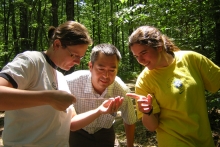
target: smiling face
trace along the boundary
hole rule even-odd
[[[140,64],[146,67],[150,70],[162,67],[164,66],[162,62],[163,58],[162,54],[163,52],[162,53],[162,49],[163,48],[159,47],[156,49],[153,48],[145,45],[139,44],[135,44],[130,47],[130,48],[134,56]]]
[[[95,61],[93,65],[92,62],[89,62],[89,67],[92,77],[92,84],[94,89],[97,93],[102,94],[107,87],[113,83],[117,74],[118,68],[118,62],[119,62],[116,55],[114,55],[108,56],[103,53],[100,52],[96,61]]]

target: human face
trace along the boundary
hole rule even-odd
[[[58,52],[59,52],[58,56],[59,56],[56,61],[56,65],[62,69],[67,71],[72,67],[75,65],[79,65],[80,64],[80,60],[81,60],[83,56],[84,58],[85,53],[88,48],[88,45],[82,44],[83,45],[78,45],[68,46],[65,48],[61,46],[61,47]]]
[[[66,48],[68,52],[69,52],[71,57],[74,59],[78,59],[82,60],[84,56],[80,56],[77,54],[73,53],[67,48]]]
[[[130,47],[132,52],[134,56],[140,64],[146,67],[150,70],[162,67],[162,62],[161,57],[162,51],[161,47],[160,47],[156,49],[153,48],[145,45],[139,44],[135,44]]]
[[[110,56],[106,56],[105,54],[101,53],[99,53],[98,59],[92,64],[90,60],[89,64],[89,68],[92,76],[92,84],[94,89],[97,93],[102,94],[107,87],[113,83],[117,74],[118,68],[118,62],[116,55]]]

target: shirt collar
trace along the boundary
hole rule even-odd
[[[88,76],[87,80],[86,80],[84,93],[90,93],[97,97],[105,97],[103,96],[107,93],[107,89],[109,88],[106,88],[104,92],[100,95],[96,93],[92,85],[91,76],[91,72]]]
[[[58,68],[52,60],[43,52],[41,52],[45,58],[48,63],[55,69],[57,69]]]

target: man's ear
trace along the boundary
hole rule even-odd
[[[89,61],[88,65],[89,67],[90,72],[92,69],[92,63],[93,62]]]

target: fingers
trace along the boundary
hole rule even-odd
[[[149,93],[147,96],[147,97],[133,93],[127,93],[126,95],[133,98],[137,100],[139,111],[143,112],[144,113],[148,113],[152,108],[152,97]]]
[[[114,117],[115,112],[117,112],[119,107],[120,107],[123,102],[124,98],[119,96],[118,96],[114,98],[109,98],[109,99],[104,101],[98,108],[99,112],[102,114],[112,114]]]
[[[152,97],[149,93],[147,96],[147,98],[143,99],[141,99],[137,100],[139,111],[143,112],[144,113],[149,113],[149,112],[152,108],[153,107],[152,104]]]
[[[105,100],[98,108],[101,114],[106,114],[109,113],[107,114],[112,113],[112,109],[114,104],[113,101],[115,100],[111,99],[107,99],[109,100]]]
[[[143,100],[147,99],[151,104],[152,100],[152,96],[149,94],[148,93],[147,97],[143,96],[144,95],[140,95],[133,93],[126,93],[126,96],[128,96],[137,100]]]
[[[149,93],[147,96],[148,100],[149,103],[152,104],[152,97]]]
[[[139,99],[139,95],[138,95],[134,93],[126,93],[126,96],[128,96],[137,100]]]
[[[70,94],[69,93],[65,91],[58,90],[56,91],[49,91],[51,99],[53,100],[51,102],[50,100],[50,105],[55,109],[60,111],[64,111],[71,105],[76,102],[76,99],[74,95]]]
[[[120,104],[120,97],[116,97],[115,99],[114,97],[114,104],[113,111],[117,111]]]
[[[140,95],[133,93],[126,93],[126,96],[128,96],[137,100],[139,99],[146,98],[145,96]]]
[[[75,103],[76,103],[76,97],[75,99],[74,95],[72,95],[72,104]]]
[[[109,107],[111,105],[112,101],[110,100],[106,100],[101,104],[105,107]]]
[[[148,93],[147,97],[143,96],[136,101],[139,102],[143,102],[144,103],[151,104],[152,100],[152,96],[149,94]]]
[[[110,98],[111,102],[110,108],[112,113],[117,112],[119,108],[123,102],[123,99],[125,98],[118,96],[114,98]]]
[[[112,113],[114,113],[118,104],[117,103],[118,99],[112,98],[108,98],[112,101],[111,102],[110,108]]]

